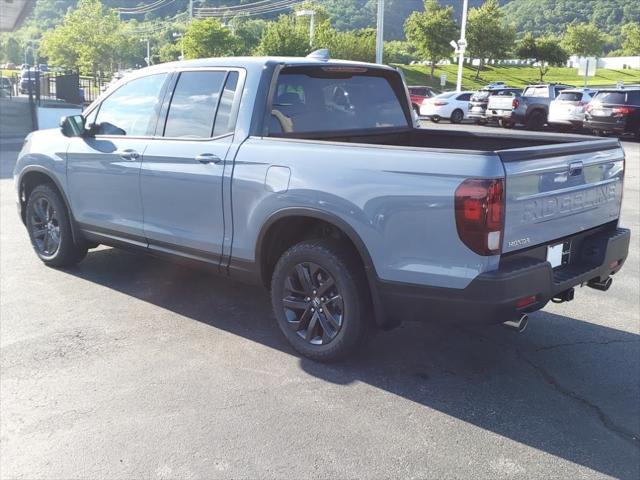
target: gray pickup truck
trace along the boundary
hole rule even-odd
[[[528,85],[521,94],[515,93],[511,96],[490,96],[485,115],[488,120],[497,120],[499,124],[505,128],[512,128],[517,124],[524,124],[528,129],[539,130],[546,124],[550,105],[553,100],[559,95],[561,91],[573,87],[566,85],[552,84]]]
[[[398,71],[387,66],[332,60],[319,55],[311,58],[218,58],[171,63],[138,70],[114,85],[80,115],[63,118],[60,129],[37,131],[27,137],[14,171],[19,211],[36,254],[47,266],[71,266],[100,244],[122,247],[208,266],[219,274],[269,287],[275,316],[284,335],[299,353],[320,361],[336,360],[354,351],[373,329],[390,329],[405,320],[509,324],[523,329],[528,315],[549,303],[573,300],[575,286],[584,285],[605,291],[627,256],[630,232],[618,226],[624,175],[624,154],[617,140],[565,136],[556,138],[415,128],[407,89]]]

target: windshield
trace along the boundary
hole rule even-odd
[[[408,127],[408,122],[402,106],[403,85],[399,82],[396,87],[400,91],[395,91],[390,81],[379,73],[362,68],[347,70],[295,69],[285,70],[278,77],[269,127],[270,134],[305,132],[324,132],[392,127]]]

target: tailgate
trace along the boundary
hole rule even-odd
[[[507,96],[490,96],[488,104],[488,108],[494,110],[511,110],[513,105],[513,97]]]
[[[606,139],[498,151],[505,167],[506,183],[505,229],[503,247],[505,253],[553,241],[618,219],[621,204],[624,169],[624,153],[616,139]]]

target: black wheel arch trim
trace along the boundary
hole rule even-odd
[[[255,254],[255,264],[262,284],[267,285],[263,268],[262,249],[265,238],[272,225],[284,218],[298,216],[308,217],[324,221],[338,228],[346,235],[356,248],[363,262],[372,301],[374,316],[377,325],[383,328],[393,328],[397,323],[391,324],[389,319],[385,318],[384,312],[379,298],[378,291],[379,280],[370,254],[359,234],[345,221],[338,216],[319,209],[304,207],[289,207],[274,212],[264,223],[261,229],[256,243]]]
[[[24,168],[20,173],[18,178],[19,192],[19,200],[21,220],[25,223],[25,216],[26,200],[23,205],[22,198],[21,199],[24,179],[27,174],[32,172],[36,172],[44,175],[53,183],[60,194],[65,205],[69,217],[73,239],[76,244],[78,244],[83,240],[83,236],[72,212],[69,201],[63,188],[53,173],[49,170],[40,166],[33,165]]]

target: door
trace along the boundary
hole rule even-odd
[[[211,262],[218,263],[220,259],[224,234],[223,197],[223,176],[226,157],[232,142],[238,101],[236,94],[241,72],[222,69],[204,69],[196,71],[184,71],[180,73],[175,85],[163,124],[158,126],[157,135],[147,146],[142,164],[140,183],[144,215],[144,232],[151,248]]]
[[[168,74],[156,74],[132,80],[118,89],[88,114],[87,118],[93,125],[94,136],[77,137],[71,138],[67,154],[67,179],[71,205],[75,217],[84,229],[144,243],[142,208],[139,184],[139,176],[144,152],[156,126],[164,86]]]

